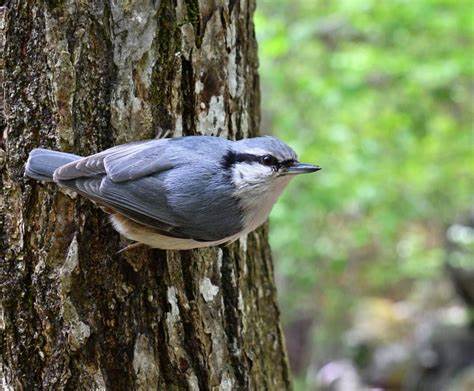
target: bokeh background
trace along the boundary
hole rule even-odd
[[[291,144],[299,153],[301,160],[319,164],[324,169],[315,175],[296,178],[271,214],[271,241],[274,252],[282,317],[296,390],[331,389],[349,390],[376,387],[384,389],[474,390],[474,216],[473,201],[474,179],[474,80],[473,76],[474,0],[259,0],[255,21],[259,46],[263,120],[262,128]]]

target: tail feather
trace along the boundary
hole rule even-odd
[[[25,169],[25,175],[36,180],[53,181],[53,172],[59,167],[76,160],[81,159],[81,156],[76,155],[63,152],[55,151],[39,148],[31,150]]]

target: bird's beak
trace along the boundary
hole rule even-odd
[[[295,164],[287,168],[287,169],[284,173],[284,175],[294,175],[315,172],[321,170],[321,167],[315,165],[303,163],[295,163]]]

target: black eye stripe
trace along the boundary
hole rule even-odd
[[[230,168],[237,163],[246,162],[259,162],[260,157],[252,154],[243,153],[239,153],[232,151],[228,151],[226,155],[224,157],[221,163],[224,168],[228,169]]]
[[[250,163],[258,163],[263,164],[269,166],[273,166],[277,168],[284,167],[290,167],[295,163],[295,159],[290,159],[279,162],[277,158],[272,155],[268,154],[264,156],[245,153],[239,153],[232,151],[228,151],[224,157],[221,163],[225,169],[229,169],[236,164],[245,162]]]

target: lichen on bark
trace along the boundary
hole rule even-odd
[[[157,1],[53,1],[13,0],[0,10],[0,39],[2,50],[1,87],[4,91],[1,112],[0,163],[2,167],[0,209],[0,297],[1,385],[15,389],[99,389],[122,390],[173,389],[289,389],[289,377],[276,300],[272,263],[266,227],[227,247],[178,252],[140,248],[117,254],[127,244],[112,228],[105,214],[89,201],[64,193],[52,184],[40,184],[23,177],[24,164],[31,148],[42,146],[86,155],[123,142],[159,136],[206,134],[232,138],[252,137],[258,133],[259,99],[255,34],[252,21],[254,0],[228,1],[195,0]]]

